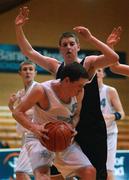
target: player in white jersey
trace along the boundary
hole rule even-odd
[[[112,87],[103,83],[104,73],[103,69],[98,69],[97,72],[97,76],[99,88],[100,96],[100,103],[102,112],[106,123],[107,131],[107,146],[108,150],[107,159],[108,180],[114,180],[114,175],[113,175],[115,159],[116,152],[117,146],[117,136],[118,130],[116,121],[124,118],[124,111],[117,91],[114,87]]]
[[[45,146],[41,145],[40,140],[42,137],[47,138],[46,130],[45,130],[44,126],[47,122],[57,120],[64,120],[68,122],[73,130],[73,134],[75,133],[74,129],[77,123],[79,113],[78,108],[81,109],[81,103],[83,95],[83,86],[89,82],[88,75],[83,67],[78,63],[74,62],[74,63],[67,65],[62,69],[61,74],[61,79],[48,81],[36,86],[24,99],[15,109],[13,113],[14,118],[22,125],[26,128],[32,132],[27,135],[26,142],[25,142],[28,152],[30,160],[34,175],[36,180],[40,180],[42,179],[46,180],[50,179],[49,171],[52,164],[54,164],[64,177],[76,175],[80,177],[83,180],[95,180],[95,170],[88,159],[82,151],[78,144],[74,142],[67,148],[63,152],[57,153],[52,152],[47,150]],[[33,122],[30,122],[24,112],[34,106],[34,113]],[[77,99],[74,97],[77,96]]]
[[[8,105],[11,111],[13,111],[14,107],[15,106],[16,106],[23,100],[24,96],[28,94],[37,82],[34,81],[35,76],[37,72],[36,73],[36,68],[35,64],[30,61],[26,60],[28,61],[23,61],[20,65],[19,70],[19,74],[21,77],[24,85],[24,89],[19,90],[16,94],[11,95]],[[23,144],[18,158],[15,170],[16,174],[16,180],[30,180],[29,174],[30,175],[32,175],[32,170],[31,165],[29,161],[28,154],[25,146],[24,145],[24,141],[25,137],[28,132],[28,130],[26,129],[18,123],[17,124],[16,128],[18,133],[22,136],[22,144]],[[33,114],[33,110],[31,107],[26,113],[29,119],[32,120]]]

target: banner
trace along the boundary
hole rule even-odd
[[[20,150],[21,149],[0,149],[0,180],[11,180],[15,179],[15,176],[14,169],[16,165],[16,163]],[[122,151],[118,150],[116,155],[115,170],[115,174],[116,180],[129,180],[129,149],[128,151],[120,150]]]
[[[14,169],[16,165],[16,163],[20,150],[21,149],[0,149],[0,180],[8,180],[15,179],[15,176]]]
[[[120,151],[121,150],[117,151],[116,157],[115,168],[115,174],[116,180],[129,180],[129,150],[127,151],[122,150]]]
[[[19,66],[19,64],[23,61],[27,59],[21,52],[18,46],[16,45],[0,44],[0,72],[18,72]],[[54,58],[62,62],[63,60],[63,59],[60,54],[58,48],[54,48],[40,47],[34,46],[33,48],[41,54],[45,56],[53,57]],[[79,53],[79,57],[82,59],[87,56],[92,55],[99,55],[100,53],[99,51],[91,50],[80,50]],[[124,64],[126,64],[126,53],[124,52],[116,52],[119,54],[120,58],[120,62]],[[114,74],[108,69],[110,68],[106,68],[105,72],[106,72],[107,77],[115,77],[117,78],[122,77],[124,76]],[[37,65],[37,69],[38,73],[48,73],[46,70],[38,66]]]

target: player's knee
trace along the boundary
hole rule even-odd
[[[88,179],[89,178],[93,180],[97,179],[96,178],[96,170],[93,166],[89,166],[87,167],[86,167],[79,169],[78,173],[79,177],[86,177]]]
[[[91,176],[96,177],[96,169],[92,166],[88,166],[90,167],[86,168],[85,173],[90,177]]]
[[[16,180],[31,180],[30,176],[28,174],[21,172],[23,173],[17,172],[16,175]]]
[[[108,175],[107,180],[115,180],[114,174],[113,171],[108,170]]]

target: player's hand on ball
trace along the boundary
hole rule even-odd
[[[33,130],[32,131],[38,139],[43,139],[41,138],[49,139],[49,137],[47,135],[48,130],[45,128],[45,124],[42,125],[36,124],[33,125]]]

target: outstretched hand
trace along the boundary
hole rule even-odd
[[[114,47],[120,40],[120,36],[122,32],[122,28],[120,25],[118,28],[114,28],[110,35],[108,37],[106,41],[107,45],[111,47],[111,48],[115,48]]]
[[[87,41],[91,39],[92,35],[90,31],[88,31],[90,30],[82,26],[76,26],[78,27],[74,27],[73,30],[85,38],[86,41],[87,39]]]
[[[21,26],[25,24],[29,19],[28,17],[29,15],[29,11],[28,7],[22,7],[24,8],[20,8],[20,11],[18,15],[15,20],[15,24],[17,25],[21,25]]]

